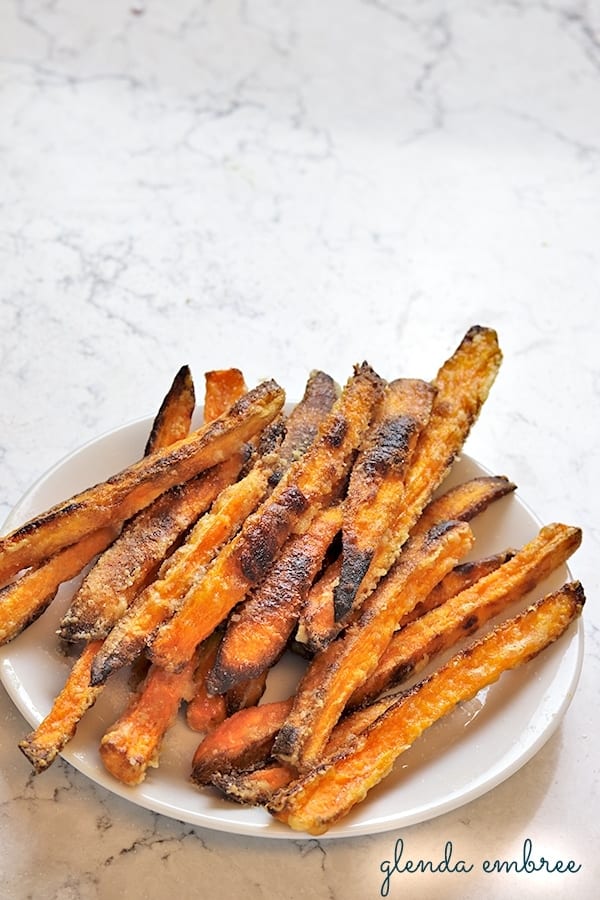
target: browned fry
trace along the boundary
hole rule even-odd
[[[193,694],[193,677],[196,660],[192,659],[179,673],[173,673],[151,666],[142,685],[132,698],[125,712],[106,732],[101,739],[99,751],[103,766],[118,780],[128,785],[138,785],[145,779],[148,767],[157,767],[161,747],[165,734],[175,721],[181,702]]]
[[[137,597],[109,633],[92,667],[92,680],[95,685],[104,682],[111,673],[132,662],[144,648],[147,641],[157,628],[171,616],[182,598],[218,551],[219,547],[231,538],[265,495],[272,466],[257,464],[240,482],[235,482],[240,466],[240,459],[232,458],[203,475],[209,492],[207,505],[213,500],[212,508],[199,519],[185,542],[161,567],[157,579],[147,586]]]
[[[395,522],[403,506],[405,476],[420,434],[430,417],[435,391],[431,384],[417,379],[398,379],[388,384],[372,425],[366,436],[352,469],[343,509],[342,558],[339,580],[334,591],[334,611],[337,622],[345,620],[353,607],[359,606],[362,600],[374,587],[382,568],[387,569],[395,553],[394,546],[390,554],[389,543]]]
[[[94,556],[104,550],[115,537],[115,529],[106,526],[88,535],[73,545],[59,551],[35,568],[29,569],[16,580],[0,589],[0,644],[4,644],[17,636],[46,609],[54,597],[60,584],[75,577]]]
[[[92,688],[89,683],[89,675],[92,660],[101,642],[95,641],[85,646],[81,654],[75,661],[64,687],[55,699],[51,710],[38,726],[20,742],[18,746],[31,763],[36,773],[40,773],[48,768],[62,750],[75,734],[81,717],[95,702],[102,688]]]
[[[294,629],[303,601],[321,565],[328,548],[341,526],[342,512],[339,504],[319,513],[303,535],[294,535],[288,540],[267,576],[237,611],[231,616],[217,653],[216,661],[208,680],[209,689],[214,693],[222,693],[268,670],[281,656]]]
[[[302,678],[294,699],[293,707],[275,742],[274,755],[281,761],[303,772],[318,764],[330,735],[354,690],[375,670],[400,618],[429,593],[436,583],[468,553],[473,541],[471,529],[465,522],[449,522],[410,540],[387,576],[364,602],[356,619],[343,634],[315,656]]]
[[[206,688],[206,681],[208,674],[213,666],[221,636],[220,631],[215,631],[198,647],[197,656],[197,663],[193,677],[194,692],[186,707],[186,720],[188,725],[192,730],[202,733],[207,733],[211,731],[225,719],[228,714],[224,695],[210,695]]]
[[[158,450],[103,482],[85,490],[24,524],[0,540],[0,581],[4,582],[22,569],[36,564],[99,528],[125,521],[165,491],[239,452],[245,442],[262,430],[281,410],[285,397],[282,388],[273,381],[265,381],[243,396],[227,414],[167,448]]]
[[[395,552],[391,546],[389,557],[400,551],[412,528],[446,475],[464,443],[486,399],[500,367],[502,358],[495,330],[474,325],[467,333],[451,357],[442,365],[433,382],[436,392],[430,419],[420,436],[405,480],[403,509],[394,526]],[[381,576],[385,574],[386,567],[382,565]]]
[[[212,370],[205,373],[204,417],[206,422],[212,421],[227,411],[233,403],[243,395],[247,390],[243,374],[238,368],[229,368],[227,369]]]
[[[404,694],[366,729],[347,750],[278,793],[270,805],[271,813],[294,829],[316,835],[323,833],[366,797],[369,790],[389,774],[397,758],[417,740],[428,727],[451,711],[459,703],[471,699],[483,688],[493,683],[506,671],[526,663],[563,635],[571,623],[580,615],[585,599],[582,586],[575,582],[546,597],[519,615],[499,625],[487,635],[456,654],[442,667]]]
[[[292,698],[243,709],[229,717],[202,740],[194,755],[192,765],[192,780],[199,785],[209,784],[216,772],[224,773],[237,769],[245,769],[258,762],[262,762],[268,757],[275,736],[291,707]]]
[[[339,395],[339,391],[331,376],[320,370],[314,370],[309,374],[302,399],[294,407],[287,418],[286,425],[286,433],[281,448],[280,456],[282,461],[281,474],[285,472],[291,463],[305,453],[313,443],[324,420],[329,414]]]
[[[485,510],[492,503],[515,490],[515,485],[504,476],[481,476],[462,483],[440,495],[429,503],[413,530],[413,534],[422,533],[434,526],[448,520],[469,521]],[[297,640],[313,653],[323,649],[334,639],[341,629],[341,624],[335,620],[333,605],[333,589],[342,563],[338,557],[325,571],[322,576],[312,587],[300,616]],[[421,605],[435,600],[435,593],[431,597],[424,600]],[[414,617],[415,611],[411,610],[406,614]]]
[[[155,637],[150,646],[150,653],[154,662],[171,669],[179,667],[190,657],[198,643],[212,631],[246,595],[249,590],[264,579],[290,533],[303,533],[321,509],[330,504],[346,478],[355,452],[367,429],[374,409],[382,392],[382,380],[365,364],[356,369],[333,408],[322,424],[317,437],[305,453],[290,465],[285,475],[269,496],[246,522],[240,532],[219,554],[203,578],[187,594],[181,606]]]
[[[462,638],[473,633],[510,604],[522,598],[565,562],[581,543],[581,529],[559,524],[552,524],[542,528],[537,536],[500,567],[444,603],[395,633],[373,674],[357,688],[349,701],[349,707],[361,705],[418,672],[438,654],[450,648]]]
[[[188,366],[184,364],[176,375],[171,386],[164,399],[154,420],[144,452],[146,456],[177,441],[185,438],[189,433],[193,414],[195,407],[195,392],[191,372]]]

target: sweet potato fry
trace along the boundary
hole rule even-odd
[[[132,662],[144,648],[148,639],[173,613],[183,597],[213,558],[220,546],[230,539],[263,498],[268,488],[268,480],[273,467],[257,464],[240,482],[235,482],[241,461],[233,457],[203,475],[210,489],[210,501],[214,501],[210,510],[198,520],[184,544],[163,564],[156,579],[140,593],[109,633],[92,667],[92,684],[104,683],[111,673]]]
[[[359,606],[363,598],[374,588],[376,579],[371,573],[377,573],[389,566],[388,537],[403,506],[403,484],[419,436],[430,417],[435,391],[431,384],[417,379],[398,379],[388,384],[372,425],[365,438],[351,472],[343,509],[344,515],[342,535],[342,560],[339,580],[334,591],[334,609],[336,621],[344,621],[355,604]]]
[[[150,656],[156,664],[175,669],[188,659],[196,647],[266,575],[290,533],[304,533],[314,517],[335,497],[348,473],[355,452],[369,424],[375,404],[379,401],[383,385],[381,379],[365,364],[357,368],[347,383],[339,399],[321,425],[318,435],[305,453],[289,466],[285,475],[255,513],[248,519],[239,533],[219,554],[203,578],[188,593],[179,609],[157,634],[150,646]]]
[[[431,500],[413,530],[414,534],[423,533],[435,525],[450,520],[470,521],[495,501],[514,491],[515,485],[504,476],[481,476],[462,483]],[[321,577],[311,588],[300,616],[296,639],[313,653],[323,649],[334,639],[341,629],[341,623],[335,619],[333,604],[333,590],[340,570],[341,560],[337,558],[325,571]],[[422,600],[421,605],[435,599],[435,595],[430,599]],[[412,610],[406,615],[414,615]]]
[[[19,578],[0,589],[0,645],[12,640],[45,611],[54,597],[60,584],[73,578],[99,553],[106,549],[115,537],[115,529],[106,526],[88,535],[73,545],[60,550],[37,567],[25,571]]]
[[[80,720],[84,714],[95,702],[102,688],[90,687],[89,680],[91,663],[100,645],[101,641],[93,641],[86,645],[74,664],[63,688],[55,700],[51,710],[38,726],[19,743],[19,747],[31,763],[36,773],[40,773],[49,767],[61,751],[75,734]]]
[[[580,584],[575,583],[545,597],[519,615],[499,625],[487,635],[456,654],[442,667],[403,695],[364,732],[348,750],[278,793],[269,806],[274,816],[294,829],[316,835],[323,833],[365,798],[369,790],[389,773],[398,757],[420,737],[426,729],[449,712],[459,703],[471,699],[483,688],[493,683],[505,672],[527,662],[564,634],[569,626],[580,614],[586,598]]]
[[[291,699],[270,702],[241,710],[228,718],[201,741],[194,755],[192,765],[192,780],[199,785],[209,784],[215,772],[229,772],[235,769],[245,769],[257,762],[262,762],[268,757],[274,738],[291,707]]]
[[[403,616],[398,625],[398,630],[419,618],[427,612],[440,606],[445,602],[462,591],[470,587],[484,577],[497,569],[515,555],[515,551],[511,548],[488,556],[458,564],[437,584],[424,600],[419,603],[412,611]]]
[[[339,391],[332,377],[321,370],[313,370],[308,377],[303,396],[290,412],[286,422],[286,432],[281,449],[282,467],[280,471],[280,476],[284,473],[294,460],[303,455],[313,443],[324,420],[329,414],[339,395]]]
[[[464,636],[472,634],[511,603],[521,599],[567,560],[581,543],[581,529],[559,524],[552,524],[542,528],[537,536],[500,567],[468,588],[395,633],[373,674],[353,693],[348,705],[352,707],[365,703],[383,691],[402,682],[419,671],[438,654],[451,647]]]
[[[280,411],[284,402],[284,391],[273,381],[265,381],[243,396],[228,413],[167,448],[153,453],[108,479],[53,507],[0,539],[0,582],[4,582],[24,568],[34,565],[99,528],[123,522],[170,488],[189,479],[238,452],[244,443],[263,429]]]
[[[209,690],[214,693],[222,693],[229,690],[235,685],[266,672],[281,656],[294,629],[302,603],[322,563],[328,547],[342,525],[342,512],[339,504],[325,510],[315,517],[308,530],[303,535],[294,535],[288,540],[267,576],[237,611],[231,616],[218,650],[214,667],[208,678]]]
[[[243,374],[240,369],[234,368],[212,370],[205,373],[204,418],[206,422],[212,421],[227,411],[234,402],[246,393],[247,389]]]
[[[227,717],[226,698],[222,695],[210,695],[206,688],[206,679],[214,663],[221,636],[221,631],[215,631],[205,639],[198,648],[197,655],[197,663],[194,673],[194,692],[186,707],[186,722],[192,730],[202,733],[209,733]]]
[[[353,691],[375,670],[399,620],[405,612],[426,596],[448,571],[464,557],[472,545],[473,537],[469,525],[461,522],[449,522],[409,541],[388,575],[364,602],[356,619],[343,634],[314,657],[303,677],[294,698],[294,705],[275,742],[274,755],[282,762],[303,772],[318,764],[330,735]]]
[[[147,456],[160,449],[185,438],[189,433],[193,414],[195,407],[195,392],[192,375],[188,365],[183,365],[176,375],[169,390],[163,400],[153,423],[143,455]]]
[[[182,701],[193,694],[193,676],[196,660],[192,658],[180,672],[173,673],[151,666],[141,687],[134,695],[122,716],[106,731],[101,740],[99,751],[103,766],[118,780],[129,785],[138,785],[145,779],[148,767],[157,767],[162,743],[166,733],[175,720]]]
[[[215,772],[211,777],[211,784],[222,791],[230,800],[246,805],[266,805],[275,794],[294,780],[294,771],[280,763],[272,762],[260,766],[256,768],[242,771],[235,770],[224,772]]]

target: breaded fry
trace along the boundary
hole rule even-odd
[[[156,579],[142,591],[115,625],[108,635],[92,667],[92,684],[105,682],[111,673],[132,662],[144,648],[147,641],[157,628],[171,616],[183,597],[213,558],[220,546],[230,539],[263,498],[267,490],[271,467],[257,464],[242,481],[235,482],[241,461],[234,457],[200,476],[207,481],[208,503],[213,502],[211,509],[199,519],[183,545],[163,564]]]
[[[156,664],[175,670],[188,659],[199,642],[211,632],[247,594],[249,590],[263,580],[289,535],[306,531],[314,517],[335,497],[347,475],[355,452],[369,424],[374,408],[381,395],[383,381],[365,364],[356,369],[344,388],[339,399],[321,425],[318,435],[305,453],[290,465],[285,475],[255,513],[247,520],[239,534],[222,550],[199,583],[189,591],[180,608],[156,635],[149,648],[151,657]]]
[[[510,604],[521,599],[567,560],[581,543],[581,529],[559,524],[552,524],[542,528],[537,536],[495,571],[395,633],[373,674],[354,692],[347,705],[354,707],[367,702],[389,688],[400,684],[412,675],[417,673],[437,655],[453,646],[462,638],[473,633]]]
[[[292,698],[243,709],[229,717],[201,741],[193,757],[191,779],[198,785],[209,784],[215,772],[225,773],[237,769],[245,769],[257,762],[262,762],[268,757],[274,738],[291,707]]]
[[[324,419],[328,416],[339,396],[339,390],[331,376],[320,370],[313,370],[308,377],[303,396],[290,412],[286,422],[286,432],[280,452],[282,463],[281,476],[291,464],[306,452],[313,443]]]
[[[375,586],[376,579],[371,573],[380,571],[382,564],[387,565],[389,536],[403,505],[404,481],[419,436],[430,417],[435,391],[431,384],[417,379],[398,379],[388,384],[372,425],[366,436],[352,469],[343,508],[344,516],[342,535],[342,560],[339,580],[334,590],[334,610],[336,621],[344,621],[355,604],[359,606],[361,601]]]
[[[281,656],[294,629],[302,603],[322,563],[327,549],[342,525],[342,511],[339,503],[317,515],[306,532],[301,535],[293,535],[284,546],[280,555],[267,575],[255,591],[230,618],[218,650],[214,667],[208,678],[209,690],[216,694],[230,690],[235,685],[266,672]]]
[[[255,768],[240,771],[236,769],[225,772],[216,772],[212,774],[210,783],[217,788],[231,800],[242,804],[255,806],[267,804],[277,792],[288,785],[293,781],[295,773],[290,769],[280,763],[272,762],[261,765]]]
[[[388,575],[364,602],[356,619],[344,633],[314,657],[299,684],[292,709],[275,742],[274,755],[282,762],[305,772],[319,763],[330,735],[354,690],[375,670],[400,618],[417,603],[466,555],[473,543],[472,531],[465,522],[449,522],[409,541]]]
[[[195,407],[195,393],[193,380],[189,366],[183,365],[176,375],[169,390],[163,400],[153,423],[144,452],[144,457],[177,441],[185,438],[189,433],[193,414]]]
[[[481,689],[494,682],[506,671],[526,663],[563,635],[571,623],[580,615],[585,599],[582,586],[575,582],[542,599],[519,615],[499,625],[487,635],[456,654],[442,667],[404,694],[365,731],[348,750],[278,793],[268,806],[274,816],[294,829],[316,835],[323,833],[366,797],[369,790],[389,773],[398,757],[416,741],[428,727],[448,713],[459,703],[473,698]]]
[[[101,643],[100,641],[93,641],[86,645],[74,664],[63,688],[55,700],[51,710],[39,725],[20,742],[18,746],[31,763],[36,773],[40,773],[49,767],[61,751],[75,734],[80,720],[86,711],[94,704],[102,689],[91,687],[89,681],[91,663]]]
[[[175,720],[182,701],[193,694],[193,676],[196,660],[192,658],[180,672],[173,673],[151,666],[141,687],[134,695],[122,716],[106,731],[101,740],[99,751],[103,766],[118,780],[129,785],[138,785],[145,779],[148,767],[157,767],[162,743],[166,733]]]
[[[37,567],[25,571],[19,578],[0,589],[0,645],[12,640],[43,613],[53,599],[60,584],[73,578],[99,553],[106,549],[115,537],[115,530],[110,527],[104,527],[86,536],[73,545],[60,550]]]
[[[234,402],[246,393],[247,389],[243,374],[240,369],[234,368],[212,370],[205,373],[204,418],[206,422],[212,421],[227,411]]]
[[[334,610],[334,590],[339,578],[341,567],[341,556],[337,556],[326,568],[310,589],[300,614],[295,638],[300,647],[305,647],[309,655],[324,649],[337,635],[341,629],[341,623],[336,621]]]
[[[36,564],[99,528],[120,523],[129,518],[165,491],[239,452],[244,443],[263,429],[281,410],[285,398],[284,391],[273,381],[265,381],[243,396],[227,414],[167,448],[153,453],[108,479],[55,506],[21,526],[0,540],[0,581],[4,582],[22,569]]]
[[[245,681],[239,683],[227,690],[224,696],[227,710],[227,715],[231,715],[236,712],[244,708],[257,705],[260,701],[266,689],[267,683],[268,669],[258,675]]]

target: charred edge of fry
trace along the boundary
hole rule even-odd
[[[349,748],[276,794],[267,807],[272,814],[295,829],[321,835],[366,797],[370,789],[387,776],[398,758],[434,723],[452,711],[458,703],[471,699],[484,687],[497,681],[503,673],[529,662],[562,636],[581,613],[585,600],[583,589],[578,581],[542,598],[522,613],[502,623],[485,636],[454,655],[447,663],[399,697]]]
[[[158,449],[183,438],[188,434],[195,406],[195,393],[193,379],[189,366],[183,365],[178,371],[168,392],[163,400],[153,423],[144,451],[145,457]]]
[[[266,689],[268,670],[264,670],[255,676],[235,685],[228,689],[224,696],[226,706],[227,714],[230,715],[240,710],[248,707],[257,705],[263,696]]]
[[[282,408],[285,397],[284,390],[271,379],[262,383],[239,399],[227,414],[165,449],[153,453],[100,483],[55,506],[19,527],[0,540],[0,580],[5,580],[25,567],[32,565],[101,526],[130,517],[166,490],[223,460],[272,420]]]
[[[243,540],[239,556],[240,569],[250,585],[257,584],[266,576],[290,529],[290,523],[308,509],[308,503],[302,492],[293,483],[279,494],[276,499],[249,522],[249,527],[243,531]]]
[[[431,527],[437,521],[450,518],[468,521],[483,513],[492,503],[516,491],[516,484],[505,476],[478,476],[458,484],[431,500],[424,509],[412,532],[424,531]]]

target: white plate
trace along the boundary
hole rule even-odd
[[[421,822],[454,809],[492,789],[522,766],[542,747],[558,725],[574,693],[583,660],[583,627],[575,624],[562,639],[524,667],[504,675],[499,681],[427,731],[398,761],[392,774],[367,795],[367,799],[323,837],[348,837],[384,831]],[[125,677],[118,676],[110,682],[94,708],[88,712],[62,756],[78,770],[108,790],[136,804],[190,824],[228,832],[272,838],[296,839],[301,836],[271,818],[263,809],[242,807],[221,798],[215,791],[197,789],[189,781],[190,762],[199,738],[180,720],[166,738],[159,768],[150,770],[144,784],[133,789],[122,785],[104,771],[97,749],[101,735],[120,713],[126,697]],[[49,710],[68,673],[70,662],[60,653],[55,630],[75,585],[63,585],[51,607],[17,639],[0,649],[0,678],[14,703],[30,725],[35,727]],[[45,474],[19,502],[6,521],[4,531],[10,531],[39,512],[128,465],[142,455],[151,420],[140,420],[104,435],[71,454]],[[515,493],[500,500],[473,523],[477,540],[472,556],[481,556],[526,542],[538,532],[540,522]],[[289,653],[269,676],[266,700],[288,695],[302,668],[301,661]],[[456,462],[447,484],[488,472],[466,455]],[[559,586],[571,576],[564,566],[535,593],[535,597]]]

